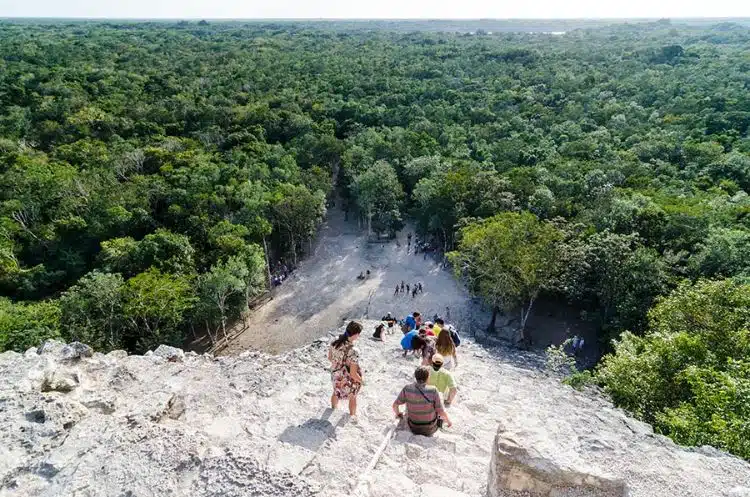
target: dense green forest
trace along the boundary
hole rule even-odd
[[[573,30],[561,35],[522,33],[445,33],[352,23],[0,23],[0,348],[22,351],[48,337],[83,340],[102,350],[144,351],[158,343],[180,343],[196,331],[217,337],[268,284],[267,263],[296,264],[325,214],[335,184],[347,209],[378,233],[398,230],[407,217],[452,260],[456,274],[497,311],[520,312],[521,334],[537,298],[564,300],[597,326],[602,344],[615,343],[595,375],[615,400],[683,444],[710,443],[750,459],[750,197],[750,29],[740,24],[690,25],[664,21]]]

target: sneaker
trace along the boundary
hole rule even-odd
[[[358,424],[358,416],[355,415],[353,416],[350,415],[350,423],[355,424],[355,425]]]

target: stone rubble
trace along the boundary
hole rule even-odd
[[[459,398],[449,410],[455,426],[428,439],[397,429],[372,471],[362,473],[394,423],[390,406],[402,386],[411,381],[417,359],[400,357],[398,332],[381,343],[368,339],[376,322],[364,321],[365,331],[358,343],[366,382],[359,400],[359,423],[352,423],[344,409],[329,409],[330,382],[326,359],[327,338],[276,357],[250,350],[232,358],[198,355],[163,346],[145,356],[132,356],[122,351],[88,354],[83,346],[49,342],[22,355],[7,351],[0,359],[0,497],[73,496],[131,497],[164,496],[256,496],[343,497],[355,494],[372,497],[526,497],[747,497],[750,493],[750,464],[711,448],[683,449],[615,408],[595,392],[577,392],[540,370],[541,356],[500,348],[483,348],[467,338],[459,349]]]

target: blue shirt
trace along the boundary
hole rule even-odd
[[[414,330],[416,327],[416,320],[413,315],[410,315],[405,318],[405,323],[409,329],[410,330]]]
[[[411,350],[412,339],[417,336],[419,334],[418,330],[413,330],[405,334],[401,341],[401,345],[402,349],[407,350]]]

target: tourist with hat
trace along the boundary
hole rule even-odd
[[[443,369],[444,359],[441,354],[435,353],[432,357],[432,366],[427,384],[435,387],[444,400],[444,406],[449,407],[456,397],[457,391],[455,380],[451,372]]]

